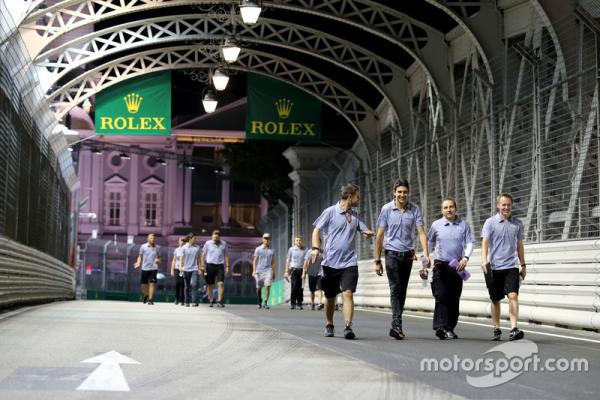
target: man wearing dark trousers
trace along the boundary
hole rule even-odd
[[[311,260],[314,262],[321,251],[321,244],[320,231],[324,233],[323,258],[322,264],[323,274],[321,281],[325,296],[326,337],[334,337],[333,316],[336,296],[341,292],[343,296],[343,312],[345,325],[344,334],[345,339],[355,339],[355,334],[352,328],[354,306],[353,295],[356,289],[358,278],[357,257],[355,249],[355,236],[358,231],[366,237],[370,237],[374,234],[359,218],[355,208],[359,206],[360,196],[359,187],[352,183],[347,183],[341,187],[341,200],[336,204],[325,209],[313,225]]]
[[[187,237],[180,237],[178,242],[180,246],[174,250],[174,252],[171,267],[171,276],[175,277],[176,281],[175,296],[175,305],[180,304],[183,306],[185,301],[184,296],[184,290],[185,284],[184,273],[183,269],[180,269],[180,260],[182,256],[183,247],[187,241]]]
[[[435,300],[435,305],[433,323],[433,328],[437,337],[442,340],[459,338],[454,332],[459,316],[459,305],[463,282],[458,273],[464,269],[473,251],[473,237],[469,224],[465,221],[457,217],[457,209],[455,199],[447,196],[442,203],[442,210],[443,217],[433,222],[428,234],[429,250],[431,255],[435,249],[433,276],[431,287]],[[449,265],[454,259],[458,264],[455,269]]]
[[[402,315],[406,298],[406,293],[413,262],[415,258],[415,251],[413,235],[417,231],[423,252],[424,262],[429,265],[429,254],[427,246],[427,241],[422,214],[420,208],[409,200],[409,183],[403,179],[399,179],[394,184],[392,194],[394,199],[382,207],[377,223],[377,230],[375,246],[375,272],[379,275],[383,275],[383,268],[381,260],[381,255],[383,248],[385,252],[385,266],[390,288],[390,299],[393,318],[389,335],[394,338],[400,340],[405,337],[402,322]]]
[[[196,237],[193,233],[188,236],[188,243],[183,246],[182,255],[180,261],[180,269],[183,269],[185,282],[185,304],[187,308],[191,305],[195,307],[198,307],[197,293],[198,277],[199,267],[201,260],[201,255],[200,248],[195,245]]]
[[[518,294],[520,283],[520,276],[523,280],[526,275],[526,267],[524,255],[524,228],[521,220],[511,216],[513,203],[512,195],[502,192],[497,198],[496,205],[498,212],[495,216],[488,218],[484,224],[481,234],[482,238],[482,267],[491,302],[491,308],[492,320],[494,327],[492,340],[496,341],[501,340],[500,319],[500,303],[504,296],[508,296],[511,330],[509,334],[509,340],[518,340],[524,338],[524,333],[517,326],[519,308],[518,299]]]
[[[160,247],[155,242],[155,235],[151,233],[147,237],[147,243],[140,247],[139,256],[134,264],[134,268],[138,269],[141,265],[142,272],[141,277],[141,287],[143,295],[143,302],[153,306],[153,298],[157,281],[158,265],[160,262]]]
[[[224,276],[229,273],[229,256],[227,252],[227,243],[220,238],[220,230],[213,231],[211,239],[204,244],[202,252],[202,257],[201,272],[204,271],[207,285],[207,292],[209,303],[209,307],[213,307],[215,303],[213,296],[213,292],[215,280],[217,284],[217,296],[216,303],[217,307],[224,307],[222,300],[224,289]]]
[[[297,234],[294,239],[294,246],[289,248],[286,259],[286,277],[290,276],[291,285],[290,308],[294,310],[297,306],[301,311],[303,308],[303,277],[302,273],[303,267],[303,262],[307,251],[303,245],[303,237]]]

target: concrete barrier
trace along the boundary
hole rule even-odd
[[[600,241],[590,240],[526,245],[525,256],[529,272],[520,289],[520,321],[578,328],[600,330]],[[479,249],[474,252],[467,267],[473,276],[464,284],[460,305],[461,315],[490,317],[490,303],[481,268],[481,254]],[[359,262],[360,277],[354,299],[356,306],[386,308],[390,308],[388,280],[385,276],[380,277],[375,274],[372,260]],[[433,312],[434,302],[429,284],[424,288],[418,273],[418,263],[415,261],[410,279],[405,306],[407,310]],[[502,305],[502,318],[508,317],[508,305],[505,300]],[[305,284],[305,303],[309,298],[308,288]]]
[[[58,300],[71,299],[75,298],[75,277],[73,269],[69,266],[54,258],[33,248],[20,244],[0,235],[0,308],[26,304],[48,302]]]

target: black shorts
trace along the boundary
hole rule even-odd
[[[141,279],[141,284],[148,284],[148,282],[152,283],[156,283],[157,281],[157,275],[158,271],[156,270],[142,270]]]
[[[308,278],[309,288],[310,292],[314,292],[318,290],[321,290],[321,277],[317,275],[318,276],[310,276],[309,274]]]
[[[358,267],[354,266],[338,269],[325,266],[322,266],[323,272],[321,279],[321,285],[327,299],[335,298],[337,294],[346,291],[350,291],[354,293],[356,290],[358,278]]]
[[[507,295],[514,292],[518,294],[520,281],[519,278],[519,268],[508,268],[510,269],[498,270],[492,270],[490,269],[488,273],[484,275],[490,298],[493,301],[497,301],[503,299]]]
[[[207,285],[212,285],[216,282],[224,282],[224,264],[216,264],[206,263],[206,271],[205,280]]]

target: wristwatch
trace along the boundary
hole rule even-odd
[[[322,250],[320,248],[316,247],[312,247],[312,250],[316,250],[320,252],[322,252]]]

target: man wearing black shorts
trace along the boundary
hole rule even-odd
[[[155,244],[155,235],[151,233],[147,238],[147,243],[140,247],[139,256],[134,264],[134,268],[142,267],[141,282],[141,287],[143,295],[143,303],[150,305],[153,305],[153,298],[157,281],[158,265],[160,262],[160,247]]]
[[[321,285],[322,267],[321,268],[322,260],[322,256],[319,254],[315,260],[315,262],[311,262],[312,257],[310,252],[307,252],[303,266],[302,279],[304,282],[305,277],[308,276],[308,280],[309,288],[311,299],[311,309],[315,311],[315,292],[319,290],[319,299],[318,297],[319,304],[318,309],[321,310],[324,306],[322,296],[323,298],[323,293]]]
[[[519,306],[518,301],[518,294],[520,283],[520,277],[524,279],[526,275],[526,268],[523,243],[524,235],[523,223],[518,219],[511,216],[513,201],[512,196],[507,193],[501,193],[497,198],[496,206],[499,212],[485,221],[482,231],[482,267],[491,302],[491,308],[492,320],[494,327],[492,340],[496,341],[501,340],[500,319],[500,301],[508,295],[511,330],[509,334],[509,340],[518,340],[524,338],[524,333],[517,326]],[[519,263],[521,268],[519,272]]]
[[[224,275],[229,273],[229,257],[227,253],[227,243],[220,239],[220,231],[216,230],[212,234],[212,238],[204,244],[202,252],[202,258],[201,273],[204,273],[206,282],[208,287],[207,292],[209,303],[209,307],[213,307],[215,303],[213,296],[213,292],[215,281],[217,282],[217,307],[224,307],[222,299],[224,288]]]
[[[359,187],[351,183],[347,183],[341,187],[341,200],[336,204],[325,209],[313,225],[311,260],[314,262],[321,251],[321,243],[320,234],[322,230],[325,238],[323,247],[322,276],[321,283],[326,299],[325,312],[326,322],[325,337],[334,337],[334,330],[333,319],[336,294],[343,293],[343,311],[345,323],[344,335],[345,339],[355,339],[355,334],[352,328],[353,310],[354,312],[353,294],[356,289],[358,278],[357,258],[355,248],[355,236],[358,231],[366,237],[373,237],[373,232],[358,218],[358,214],[353,208],[359,205],[360,196]]]

